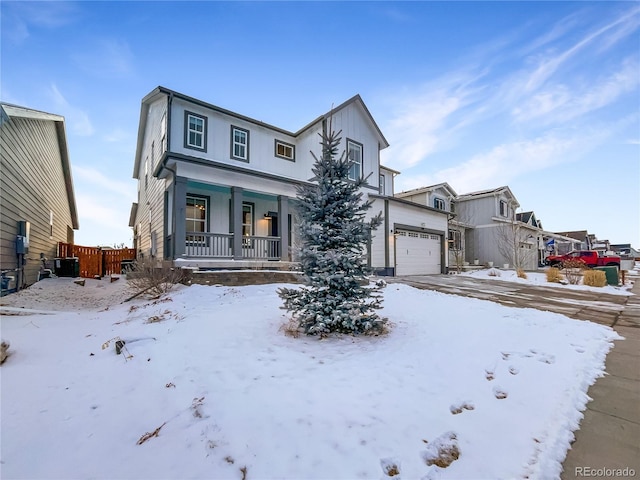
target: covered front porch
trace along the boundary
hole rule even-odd
[[[275,195],[235,186],[218,185],[177,177],[174,189],[167,190],[167,234],[165,238],[165,255],[179,264],[209,268],[265,268],[278,262],[289,263],[292,259],[291,249],[292,225],[290,211],[292,199],[284,195]]]

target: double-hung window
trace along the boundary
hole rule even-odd
[[[209,198],[192,195],[187,195],[186,204],[186,223],[187,241],[191,243],[204,243],[204,235],[196,235],[199,233],[203,233],[207,231],[207,221],[208,199]]]
[[[508,206],[506,201],[500,200],[499,207],[499,212],[500,216],[505,217],[509,216],[508,215]]]
[[[385,195],[385,176],[382,174],[380,174],[379,177],[379,192],[381,195]]]
[[[362,144],[356,142],[351,140],[347,140],[347,153],[349,165],[348,179],[354,181],[361,178],[363,169],[363,148]]]
[[[445,210],[445,202],[443,199],[436,197],[434,199],[434,208],[438,209],[439,210]]]
[[[231,158],[234,159],[249,162],[249,131],[235,126],[231,126]]]
[[[191,112],[185,111],[185,147],[198,150],[206,151],[206,142],[207,118],[205,117]]]

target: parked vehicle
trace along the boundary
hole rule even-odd
[[[615,266],[620,268],[621,260],[619,256],[610,255],[604,256],[599,255],[598,251],[592,250],[579,250],[575,251],[572,251],[564,255],[550,255],[545,260],[545,264],[556,267],[562,267],[563,262],[570,260],[578,260],[584,262],[586,266],[591,268],[599,266]]]

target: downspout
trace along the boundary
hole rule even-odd
[[[166,164],[169,156],[168,154],[171,150],[171,123],[172,101],[174,96],[173,91],[169,93],[167,108],[167,126],[166,139],[167,149],[165,153],[161,168],[158,173],[160,173],[163,168],[171,172],[173,176],[172,189],[173,187],[172,202],[172,214],[170,219],[171,243],[171,260],[175,260],[175,230],[176,204],[175,206],[176,198],[176,183],[177,171],[171,168]],[[165,231],[165,239],[167,233]]]

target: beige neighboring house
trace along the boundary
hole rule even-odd
[[[0,104],[0,264],[3,274],[3,294],[32,284],[38,281],[42,264],[41,257],[52,259],[56,256],[58,242],[74,243],[74,231],[79,228],[65,129],[64,117],[5,103]]]

